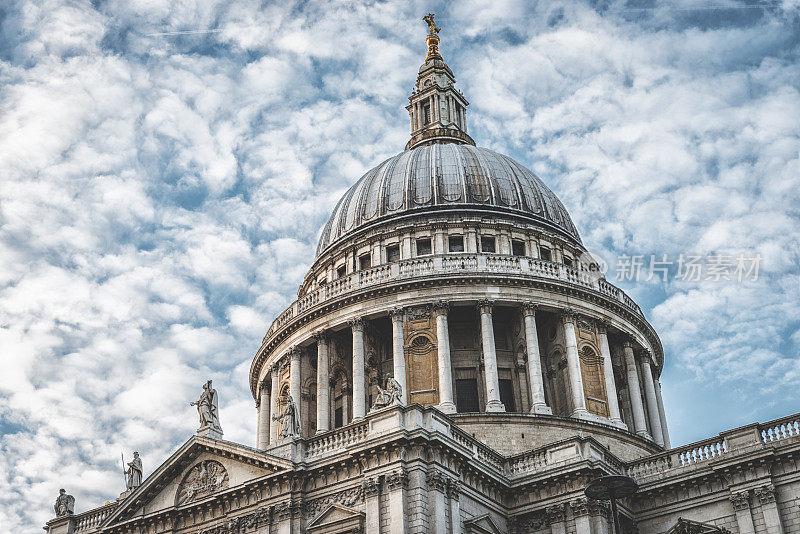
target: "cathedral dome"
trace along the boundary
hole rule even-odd
[[[503,212],[519,217],[560,233],[568,240],[580,244],[580,237],[566,209],[553,192],[531,171],[511,158],[488,149],[465,144],[447,143],[433,143],[406,150],[370,170],[349,189],[338,203],[322,232],[317,250],[318,256],[343,239],[373,224],[427,212],[439,212],[446,210],[485,212]]]

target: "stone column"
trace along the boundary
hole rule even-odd
[[[404,333],[403,329],[404,323],[404,311],[398,307],[389,311],[392,324],[393,371],[394,378],[400,385],[402,389],[400,403],[405,405],[408,398],[406,379],[406,370],[404,350]]]
[[[298,347],[292,347],[289,349],[290,365],[290,372],[289,393],[302,415],[301,396],[301,349]]]
[[[462,534],[462,525],[460,513],[460,504],[459,500],[460,496],[460,481],[451,478],[448,482],[448,489],[447,487],[450,508],[451,530],[451,534]]]
[[[644,408],[641,397],[641,391],[635,357],[634,355],[632,341],[626,340],[623,345],[626,366],[630,401],[633,414],[635,433],[650,440],[646,427]]]
[[[577,339],[575,329],[575,315],[567,311],[563,316],[566,355],[570,388],[572,395],[572,404],[573,410],[571,414],[572,417],[585,417],[589,413],[586,408],[584,392],[577,345]]]
[[[429,523],[427,531],[433,534],[449,534],[447,520],[447,478],[443,474],[432,469],[426,475],[427,492],[428,500]]]
[[[500,399],[499,390],[499,383],[496,354],[492,316],[493,304],[490,300],[485,300],[480,303],[478,307],[480,315],[483,352],[485,371],[485,383],[487,400],[486,407],[486,412],[504,412],[505,408]]]
[[[549,525],[551,534],[566,534],[565,515],[565,509],[563,504],[558,504],[545,507],[545,516],[547,524]]]
[[[649,352],[645,352],[641,358],[642,372],[644,380],[645,392],[647,403],[647,411],[650,423],[652,436],[655,442],[659,445],[663,447],[664,443],[662,432],[661,421],[657,401],[653,377],[652,373],[651,360]]]
[[[604,378],[606,392],[609,410],[609,418],[612,423],[616,425],[625,427],[620,414],[619,403],[613,370],[613,365],[607,335],[607,323],[601,321],[598,326],[600,347],[603,360]]]
[[[266,383],[262,383],[259,390],[258,413],[258,427],[257,448],[261,450],[266,449],[270,442],[270,435],[271,415],[270,392]]]
[[[614,528],[610,524],[608,516],[609,516],[608,504],[604,502],[592,499],[588,499],[587,502],[590,515],[592,520],[593,530],[593,534],[617,534],[610,531]]]
[[[671,444],[663,402],[661,389],[660,380],[656,378],[655,385],[656,397],[657,401],[662,430],[662,435],[664,443],[664,447],[667,449],[671,449]]]
[[[755,534],[755,529],[750,506],[750,497],[748,491],[739,491],[741,492],[732,493],[729,498],[735,512],[738,528],[740,534]]]
[[[528,358],[528,378],[531,402],[531,413],[552,414],[552,410],[547,404],[545,399],[544,384],[541,365],[541,360],[535,314],[539,306],[530,302],[524,302],[523,309],[527,352]]]
[[[380,477],[365,477],[362,485],[365,504],[365,511],[366,517],[365,532],[380,532],[380,491],[381,481]]]
[[[582,497],[569,502],[573,514],[576,534],[593,534],[592,530],[591,519],[589,515],[588,503],[586,498]]]
[[[784,531],[776,501],[776,490],[772,484],[766,484],[755,490],[755,497],[760,501],[765,526],[767,534],[784,534]]]
[[[348,321],[352,331],[353,340],[352,345],[353,387],[353,398],[352,402],[353,406],[353,420],[361,419],[366,415],[365,403],[365,355],[364,322],[359,318]]]
[[[407,530],[406,525],[407,520],[406,511],[406,489],[408,485],[408,475],[400,468],[387,475],[386,480],[386,490],[388,495],[389,507],[389,534],[406,534]]]
[[[321,331],[314,334],[317,344],[317,385],[316,416],[316,432],[319,433],[330,430],[330,391],[329,352],[328,337],[326,333]]]
[[[453,401],[453,394],[452,373],[450,353],[450,345],[448,323],[448,315],[450,304],[444,301],[439,301],[434,305],[433,310],[436,318],[437,334],[438,367],[439,389],[439,403],[438,407],[442,412],[450,414],[456,413],[456,406]]]
[[[279,374],[280,368],[278,362],[272,365],[271,374],[271,395],[270,412],[277,415],[279,411],[278,409],[279,389]],[[269,436],[270,443],[275,443],[278,436],[278,426],[274,421],[270,421],[270,438]]]

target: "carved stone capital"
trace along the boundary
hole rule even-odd
[[[573,513],[576,517],[581,516],[588,515],[589,511],[587,499],[584,497],[583,497],[570,501],[570,507]]]
[[[531,301],[526,301],[521,304],[522,311],[524,316],[530,316],[535,317],[537,310],[538,312],[539,305]]]
[[[545,508],[546,521],[548,526],[557,523],[565,521],[565,508],[564,504],[555,504],[557,505],[552,505]]]
[[[377,477],[366,477],[362,483],[363,492],[366,498],[377,496],[379,494],[380,486],[380,479]]]
[[[608,330],[610,327],[610,322],[604,318],[600,318],[595,321],[596,326],[599,334],[607,334]]]
[[[732,504],[735,511],[746,510],[750,508],[750,497],[748,491],[740,491],[742,492],[733,493],[729,498]]]
[[[326,343],[330,338],[330,334],[325,330],[321,329],[312,333],[312,337],[316,340],[317,343]]]
[[[609,511],[609,504],[605,502],[592,499],[587,499],[587,507],[590,515],[594,516],[598,515],[607,516]]]
[[[357,331],[362,331],[363,333],[364,326],[364,322],[362,318],[358,317],[357,318],[353,318],[348,320],[348,324],[352,330]]]
[[[287,354],[291,360],[298,360],[301,358],[302,352],[302,348],[301,348],[297,346],[292,346],[288,348]]]
[[[477,306],[479,313],[484,314],[492,314],[494,305],[494,301],[488,299],[484,299],[479,302]]]
[[[449,301],[443,300],[439,300],[432,305],[432,308],[435,316],[444,315],[446,316],[449,312],[451,305]]]
[[[574,323],[578,320],[578,316],[577,312],[571,308],[567,308],[561,311],[561,318],[564,323]]]
[[[408,476],[403,469],[397,469],[388,474],[386,478],[386,481],[388,489],[391,490],[407,487],[408,483]]]
[[[426,478],[429,490],[434,490],[439,491],[443,493],[446,491],[448,477],[438,471],[434,470],[429,470],[426,475]]]
[[[404,319],[405,315],[405,310],[400,307],[389,309],[388,313],[391,318],[392,322],[398,322],[402,323]]]
[[[448,479],[447,490],[447,495],[454,500],[458,500],[460,495],[460,483],[458,480],[450,478],[452,479]]]
[[[767,484],[760,487],[755,490],[754,494],[758,498],[761,505],[772,503],[774,503],[776,498],[776,491],[775,487],[771,484]]]

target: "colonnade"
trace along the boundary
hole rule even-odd
[[[654,378],[650,355],[645,352],[635,353],[632,338],[623,341],[623,353],[632,418],[627,427],[631,432],[669,448],[669,440],[659,382]],[[536,319],[538,305],[526,301],[521,308],[527,352],[527,383],[531,414],[553,414],[546,400]],[[505,412],[500,396],[499,376],[493,324],[493,302],[485,300],[478,303],[486,398],[485,412]],[[597,421],[601,417],[590,413],[587,407],[576,332],[577,315],[567,309],[561,316],[564,333],[568,383],[571,394],[571,417]],[[448,415],[456,412],[451,364],[450,340],[448,323],[449,303],[440,300],[431,307],[436,323],[437,340],[439,409]],[[316,433],[330,431],[331,390],[330,371],[330,337],[327,332],[314,332],[317,349]],[[364,319],[354,318],[348,321],[352,336],[352,421],[365,418],[367,390],[365,360]],[[258,394],[259,419],[258,424],[258,448],[263,449],[277,440],[277,426],[270,417],[278,411],[279,372],[286,364],[284,359],[272,365],[270,385],[264,380]],[[608,422],[624,429],[614,375],[606,323],[598,321],[599,347],[603,364],[603,379],[608,403]],[[389,310],[392,328],[393,375],[402,388],[401,402],[405,404],[408,400],[406,377],[404,329],[404,311],[400,309]],[[293,347],[288,350],[289,380],[289,393],[297,403],[301,403],[300,386],[300,349]],[[648,422],[653,436],[648,431]]]

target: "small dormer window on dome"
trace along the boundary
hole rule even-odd
[[[424,63],[420,68],[415,86],[409,99],[408,109],[411,121],[411,138],[406,146],[406,150],[422,145],[438,143],[476,144],[467,133],[466,109],[469,104],[461,92],[455,89],[455,79],[452,71],[443,60],[438,48],[440,28],[434,23],[434,14],[429,14],[422,19],[428,24],[429,34],[425,37],[428,50]]]

